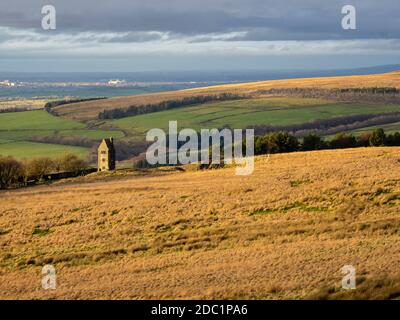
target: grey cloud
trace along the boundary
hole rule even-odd
[[[123,35],[118,37],[115,37],[105,41],[103,42],[118,43],[139,43],[151,41],[162,41],[163,39],[170,38],[169,33],[156,32],[156,31],[152,32],[148,32],[141,31],[137,32],[127,32]]]
[[[337,0],[324,1],[318,0],[214,0],[149,0],[143,1],[115,0],[111,1],[105,0],[52,0],[57,10],[58,33],[90,31],[105,31],[132,32],[121,41],[140,42],[157,39],[158,34],[139,33],[147,31],[157,31],[161,33],[170,33],[172,38],[175,35],[188,35],[192,36],[216,33],[246,32],[246,36],[240,40],[260,41],[267,40],[311,40],[379,38],[400,38],[400,7],[397,0],[352,0],[358,11],[358,30],[354,32],[344,32],[340,26],[341,15],[340,8],[349,1]],[[39,28],[41,16],[40,9],[49,1],[41,0],[2,0],[0,12],[0,26],[9,26],[21,28]],[[200,42],[208,39],[199,37]]]

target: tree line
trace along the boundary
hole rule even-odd
[[[271,133],[261,136],[256,136],[255,139],[254,151],[256,155],[279,153],[286,153],[300,151],[307,151],[329,149],[338,149],[362,147],[375,146],[400,146],[400,132],[396,132],[392,134],[386,134],[383,129],[379,128],[372,132],[368,132],[355,136],[351,133],[342,132],[337,134],[332,138],[328,140],[315,133],[311,133],[301,139],[287,132],[283,131]]]
[[[100,140],[93,139],[85,137],[73,136],[64,136],[57,134],[50,136],[33,136],[28,139],[29,141],[34,142],[40,143],[55,144],[73,146],[77,146],[82,147],[89,148],[96,144],[98,145],[100,141]]]
[[[42,180],[45,176],[50,174],[67,172],[68,173],[78,173],[83,170],[87,169],[88,165],[87,162],[73,154],[66,154],[54,159],[47,157],[35,158],[33,159],[20,161],[11,157],[0,157],[0,189],[12,187],[26,186],[31,180]]]
[[[322,136],[331,135],[342,132],[354,130],[362,128],[382,125],[391,123],[400,122],[400,112],[388,112],[390,113],[378,114],[363,114],[344,116],[335,117],[327,119],[322,119],[314,120],[302,123],[283,126],[263,125],[248,126],[249,129],[254,129],[256,135],[262,135],[271,132],[287,131],[298,137],[301,137],[307,135],[312,132]]]
[[[259,155],[281,153],[288,153],[300,151],[309,151],[329,149],[339,149],[363,147],[400,146],[400,132],[396,132],[392,134],[386,134],[383,129],[379,128],[371,132],[366,132],[356,136],[351,133],[342,132],[337,134],[333,137],[328,139],[318,135],[314,132],[310,133],[302,138],[299,138],[292,134],[286,131],[273,132],[263,135],[256,135],[254,138],[254,154]],[[197,163],[198,169],[212,169],[224,167],[224,156],[225,146],[222,138],[219,145],[219,151],[221,163],[217,165],[212,163],[211,159],[216,147],[210,139],[209,156],[209,164],[205,164]],[[134,160],[134,167],[139,169],[163,166],[169,166],[172,164],[160,165],[161,164],[153,165],[149,164],[143,155]],[[246,154],[246,142],[244,138],[242,142],[243,154]],[[177,149],[186,142],[180,140],[177,145]],[[169,153],[166,151],[166,158],[168,163],[168,157]],[[198,161],[200,161],[200,152],[198,155]],[[175,165],[180,166],[179,162]]]
[[[162,111],[179,108],[192,105],[198,104],[202,104],[215,101],[223,101],[243,99],[247,96],[230,93],[222,93],[215,95],[208,95],[192,96],[177,100],[170,100],[152,104],[136,105],[132,105],[127,108],[118,108],[106,110],[98,114],[98,118],[103,120],[108,119],[117,119],[127,117]]]
[[[44,107],[44,110],[51,114],[56,115],[58,114],[53,110],[53,109],[58,106],[75,103],[91,101],[106,99],[108,98],[106,97],[96,97],[94,98],[87,98],[69,99],[59,100],[55,101],[47,102]]]
[[[376,102],[388,104],[391,103],[400,103],[400,90],[394,87],[362,87],[360,88],[350,88],[334,89],[312,88],[277,88],[258,90],[256,94],[280,95],[285,96],[290,96],[302,98],[315,98],[353,102],[368,102],[366,103]]]

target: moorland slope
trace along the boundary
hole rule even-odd
[[[259,298],[399,298],[400,272],[398,268],[398,254],[400,250],[400,148],[363,148],[273,155],[257,158],[254,175],[246,177],[234,176],[234,168],[197,172],[184,172],[141,177],[134,176],[116,177],[90,176],[66,183],[0,192],[0,298],[69,298],[74,299],[123,298],[136,299],[195,298],[200,299]],[[341,291],[341,268],[349,263],[357,269],[357,290]],[[57,269],[57,289],[44,291],[41,287],[41,267],[50,263]]]

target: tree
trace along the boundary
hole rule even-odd
[[[11,186],[18,182],[20,177],[24,176],[24,172],[22,164],[16,160],[10,157],[4,158],[5,157],[0,157],[0,189],[3,189]]]
[[[330,147],[334,149],[348,148],[352,148],[356,147],[357,143],[356,139],[352,134],[344,133],[338,133],[330,142]]]
[[[373,131],[370,137],[370,139],[369,141],[371,146],[383,146],[385,143],[386,136],[384,131],[382,128],[378,128]]]
[[[41,180],[42,179],[44,175],[49,174],[55,169],[55,162],[51,159],[47,157],[40,157],[42,158],[37,158],[30,160],[25,163],[25,175],[28,177],[32,176],[37,178]]]
[[[276,132],[268,135],[266,137],[267,144],[269,153],[284,153],[298,151],[299,149],[299,142],[297,138],[291,135],[287,132]]]
[[[396,132],[393,134],[387,135],[385,141],[385,145],[392,146],[400,146],[400,132]]]
[[[318,150],[324,149],[326,146],[326,144],[324,140],[319,136],[314,133],[310,133],[310,134],[304,137],[303,140],[301,148],[303,151]]]
[[[360,147],[366,147],[370,146],[370,140],[371,134],[367,132],[363,133],[361,133],[357,138],[357,146]]]
[[[77,157],[76,155],[68,153],[56,159],[56,163],[57,171],[62,172],[77,172],[82,170],[85,169],[87,165],[85,161]]]
[[[268,152],[268,142],[265,136],[256,136],[254,140],[254,154],[257,155],[267,154]],[[244,147],[244,153],[246,152],[245,149],[245,139],[243,143]]]

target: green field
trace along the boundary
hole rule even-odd
[[[43,110],[34,110],[36,111],[17,112],[0,114],[0,155],[7,156],[13,156],[17,158],[29,158],[47,156],[51,157],[60,155],[66,152],[70,152],[78,155],[84,157],[88,154],[89,149],[87,148],[44,143],[36,143],[29,141],[34,137],[52,137],[56,136],[71,137],[79,137],[97,140],[112,136],[119,139],[124,137],[124,133],[116,130],[86,129],[86,124],[75,121],[52,116]]]
[[[400,106],[396,105],[367,105],[351,103],[335,103],[323,100],[313,99],[285,98],[266,98],[262,99],[240,100],[213,103],[136,116],[111,121],[112,125],[122,129],[143,134],[143,133],[152,128],[160,128],[164,130],[168,128],[168,121],[176,120],[181,128],[185,127],[192,128],[197,130],[201,128],[220,128],[227,125],[233,128],[243,128],[253,125],[272,125],[281,126],[302,123],[318,119],[326,119],[340,116],[344,116],[360,114],[378,114],[390,112],[400,111]]]
[[[177,121],[180,128],[192,128],[196,130],[203,128],[220,128],[226,126],[233,128],[245,128],[254,125],[268,125],[281,126],[305,123],[313,120],[360,114],[379,114],[400,111],[400,105],[380,105],[353,103],[335,102],[319,99],[269,97],[252,99],[217,102],[185,107],[161,112],[157,112],[114,120],[99,121],[88,123],[53,116],[42,110],[0,114],[0,154],[14,156],[18,158],[29,158],[43,156],[57,156],[66,152],[70,152],[83,156],[88,154],[89,148],[76,147],[46,143],[35,143],[31,141],[33,137],[78,137],[98,140],[111,136],[119,140],[139,141],[144,139],[144,133],[153,128],[160,128],[168,131],[168,121]],[[400,130],[400,123],[379,126],[389,132]],[[357,133],[374,130],[375,126],[355,131]]]
[[[396,132],[400,132],[400,122],[395,122],[397,123],[393,123],[376,126],[367,127],[360,129],[354,130],[353,132],[357,134],[365,132],[370,132],[374,130],[375,129],[380,128],[384,129],[385,132],[389,134]]]
[[[29,129],[52,130],[81,129],[85,128],[85,125],[76,121],[62,119],[62,118],[55,117],[46,112],[42,110],[34,110],[36,111],[16,112],[0,114],[0,130],[24,130]]]
[[[27,159],[41,157],[45,156],[48,157],[56,157],[66,153],[72,153],[84,158],[88,155],[89,149],[80,147],[59,145],[55,144],[49,144],[29,142],[10,142],[12,143],[0,144],[0,156],[11,156],[20,159]]]

